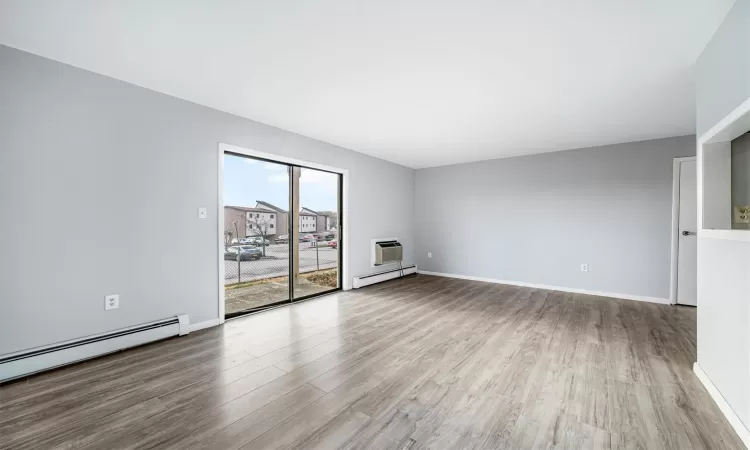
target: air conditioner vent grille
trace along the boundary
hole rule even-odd
[[[375,264],[380,265],[397,262],[401,262],[403,257],[403,249],[401,244],[397,241],[382,241],[380,242],[376,242],[375,247]]]

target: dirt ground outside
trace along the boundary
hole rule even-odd
[[[233,284],[225,286],[225,313],[228,314],[262,306],[289,299],[288,277],[278,277],[260,280],[245,283]],[[301,274],[298,283],[295,287],[295,297],[301,297],[327,291],[336,288],[338,283],[337,269],[328,269]]]

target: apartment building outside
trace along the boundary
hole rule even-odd
[[[288,211],[267,202],[258,200],[255,207],[235,206],[225,206],[224,210],[225,220],[225,237],[229,240],[261,235],[265,235],[266,239],[273,241],[281,236],[288,235]],[[335,225],[331,217],[302,206],[299,215],[299,234],[321,233],[332,229]]]

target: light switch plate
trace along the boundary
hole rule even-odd
[[[201,219],[206,219],[207,217],[207,209],[205,208],[198,208],[198,218]]]

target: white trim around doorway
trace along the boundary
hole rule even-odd
[[[671,242],[670,286],[670,291],[669,300],[670,304],[677,304],[677,291],[678,273],[677,268],[678,262],[679,240],[679,214],[680,192],[680,166],[682,162],[696,161],[696,156],[682,157],[674,158],[673,163],[672,221]]]
[[[731,146],[731,141],[750,131],[750,98],[748,98],[710,129],[698,138],[697,146],[698,174],[697,186],[698,204],[698,235],[700,239],[710,238],[746,242],[750,242],[750,231],[744,230],[731,229],[731,221],[726,229],[713,229],[704,227],[704,173],[703,169],[706,151],[711,151],[708,147],[712,145],[721,144]]]
[[[343,290],[351,290],[351,281],[349,277],[348,213],[349,209],[349,175],[348,170],[312,162],[254,150],[219,142],[217,151],[218,165],[218,193],[217,224],[218,292],[218,310],[220,323],[225,323],[224,268],[223,254],[224,236],[224,201],[223,197],[224,183],[224,153],[229,152],[274,161],[281,163],[301,166],[341,174],[343,178],[343,189],[341,202],[343,210],[341,213],[344,226],[341,235],[343,250],[343,260],[341,264]]]

